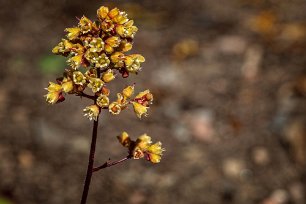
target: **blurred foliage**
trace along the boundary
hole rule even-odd
[[[41,69],[41,72],[46,75],[53,74],[57,74],[61,72],[65,66],[66,62],[65,63],[65,58],[63,58],[59,56],[47,55],[45,55],[41,57],[38,62],[38,67],[42,68]]]
[[[4,198],[1,198],[0,196],[0,204],[12,204],[12,202]]]

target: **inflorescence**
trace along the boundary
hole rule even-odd
[[[56,83],[50,82],[48,88],[45,89],[49,92],[45,95],[47,103],[54,104],[64,102],[66,94],[71,94],[92,99],[95,103],[83,108],[83,114],[90,120],[97,120],[102,110],[107,109],[112,115],[117,115],[131,104],[137,117],[140,118],[148,115],[148,110],[153,101],[153,96],[149,89],[134,95],[134,85],[126,86],[121,92],[116,94],[118,98],[114,101],[110,101],[109,96],[111,91],[107,88],[107,84],[114,80],[118,75],[126,78],[131,74],[136,74],[141,70],[141,66],[145,59],[141,54],[124,54],[132,49],[133,39],[138,29],[134,24],[134,21],[129,19],[126,13],[116,8],[110,10],[106,7],[102,6],[97,11],[97,21],[92,21],[84,16],[80,18],[77,26],[64,29],[67,33],[58,45],[53,48],[52,52],[57,55],[61,55],[68,58],[67,63],[70,67],[64,70],[63,76],[57,79]],[[129,149],[129,153],[134,159],[145,158],[153,163],[158,163],[164,150],[161,146],[160,142],[151,145],[151,138],[145,134],[141,136],[135,141],[130,140],[126,133],[118,137],[121,144]],[[84,92],[89,90],[92,92],[92,96]]]

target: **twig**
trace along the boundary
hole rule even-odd
[[[126,157],[122,159],[115,161],[112,162],[110,161],[105,162],[105,163],[98,167],[93,168],[93,172],[95,172],[105,168],[113,166],[128,160],[132,158],[133,157],[129,155],[129,156]]]

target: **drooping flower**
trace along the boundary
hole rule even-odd
[[[80,19],[80,20],[78,25],[81,30],[82,33],[85,34],[91,31],[93,24],[91,20],[84,16]]]
[[[69,92],[73,91],[74,87],[73,83],[71,79],[64,78],[61,85],[63,92],[67,93],[71,93]]]
[[[49,91],[48,92],[45,96],[46,97],[46,101],[51,104],[55,104],[55,103],[64,101],[65,99],[63,95],[62,94],[62,86],[58,84],[52,83],[54,82],[49,82],[49,84],[48,88],[45,89]]]
[[[137,102],[132,102],[135,114],[136,114],[138,118],[140,118],[144,115],[145,116],[149,115],[147,113],[147,110],[149,107],[144,106],[141,104]]]
[[[78,27],[74,27],[70,28],[66,28],[65,31],[69,33],[66,35],[69,40],[73,40],[77,39],[81,31],[82,30]]]
[[[85,116],[90,120],[94,120],[96,121],[99,115],[100,111],[98,106],[96,105],[89,105],[91,106],[87,106],[84,110],[83,108],[84,116]]]

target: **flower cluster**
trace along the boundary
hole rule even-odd
[[[145,158],[146,160],[151,162],[154,163],[159,163],[161,159],[162,153],[166,149],[162,148],[162,144],[161,142],[157,142],[153,144],[152,143],[151,137],[146,134],[144,134],[138,137],[136,141],[131,140],[129,136],[126,132],[122,132],[120,136],[117,136],[117,137],[119,141],[124,147],[128,148],[129,154],[130,155],[135,159]]]
[[[116,8],[110,10],[106,7],[102,6],[97,11],[97,21],[92,21],[83,15],[76,27],[66,28],[67,36],[51,51],[55,54],[64,56],[68,58],[67,62],[70,67],[66,69],[62,77],[57,79],[57,83],[50,83],[47,89],[49,93],[45,95],[47,103],[53,104],[61,102],[65,100],[64,93],[88,97],[94,99],[95,103],[86,107],[83,111],[85,116],[92,120],[97,120],[102,109],[108,109],[111,114],[116,115],[126,108],[130,103],[133,107],[136,114],[139,118],[147,115],[147,110],[153,99],[153,95],[147,90],[138,94],[135,98],[131,98],[134,92],[134,86],[128,86],[123,89],[122,93],[117,93],[117,101],[110,102],[109,96],[110,92],[106,85],[117,77],[116,71],[125,78],[131,73],[138,73],[141,69],[141,64],[146,60],[143,56],[139,54],[126,55],[125,53],[131,49],[133,39],[138,29],[134,24],[133,20],[128,19],[127,14]],[[85,94],[86,89],[92,90],[93,95]]]
[[[100,114],[104,109],[113,115],[118,115],[129,106],[133,107],[135,113],[138,119],[148,115],[148,110],[153,101],[153,95],[148,89],[136,94],[134,93],[135,85],[126,86],[122,91],[116,94],[116,99],[111,101],[110,96],[111,92],[108,88],[108,84],[120,75],[125,78],[132,74],[137,74],[141,69],[141,64],[146,60],[141,54],[125,54],[132,49],[133,39],[138,29],[134,24],[133,20],[128,19],[127,14],[116,8],[110,10],[106,7],[102,6],[97,11],[97,21],[92,21],[84,16],[80,18],[77,26],[64,29],[67,33],[65,37],[53,48],[52,52],[57,55],[61,55],[67,58],[67,64],[70,66],[64,70],[63,76],[57,79],[56,83],[50,82],[46,90],[49,92],[45,95],[47,103],[54,104],[64,102],[66,93],[90,99],[94,102],[83,109],[84,116],[97,122]],[[140,136],[136,141],[132,141],[125,132],[117,138],[123,145],[129,149],[129,155],[136,159],[144,157],[153,163],[158,163],[164,150],[161,146],[160,142],[152,144],[150,136],[144,135]]]

